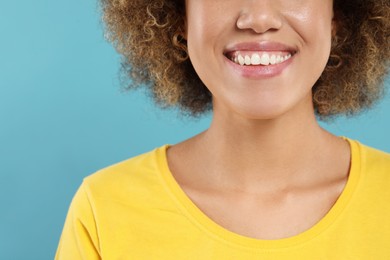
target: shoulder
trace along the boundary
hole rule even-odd
[[[367,219],[369,216],[373,223],[388,223],[390,216],[390,206],[389,202],[390,196],[390,154],[372,147],[360,143],[356,141],[351,141],[352,153],[352,168],[349,182],[348,191],[354,191],[346,193],[349,196],[354,196],[355,199],[351,203],[355,211],[358,211],[362,219],[358,221],[369,225]]]
[[[390,154],[372,147],[356,142],[359,148],[360,152],[360,157],[362,168],[363,171],[372,172],[386,172],[389,177],[390,177]]]
[[[165,145],[151,151],[128,159],[104,168],[85,178],[82,185],[89,197],[117,199],[119,200],[124,199],[130,194],[150,192],[149,188],[155,186],[160,180],[159,173],[160,169],[159,165],[167,146]]]
[[[356,141],[351,142],[353,156],[352,157],[352,167],[357,175],[360,176],[360,183],[364,183],[363,188],[365,194],[372,194],[376,197],[378,194],[382,194],[384,197],[389,198],[390,194],[390,154],[372,147],[368,146]]]

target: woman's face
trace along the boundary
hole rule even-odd
[[[330,53],[333,10],[333,0],[186,0],[187,26],[186,34],[190,59],[197,73],[213,95],[214,113],[225,112],[238,114],[247,118],[258,119],[271,119],[297,109],[303,109],[312,113],[311,89],[324,69]]]

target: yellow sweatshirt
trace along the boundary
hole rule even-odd
[[[195,205],[179,186],[169,170],[166,157],[167,145],[101,170],[85,179],[75,196],[71,204],[55,258],[68,260],[87,259],[106,259],[110,260],[123,259],[197,259],[201,260],[214,259],[288,259],[311,260],[327,259],[354,260],[383,260],[390,259],[390,155],[348,139],[352,152],[351,167],[347,183],[339,198],[327,214],[311,228],[295,236],[274,240],[263,240],[246,237],[230,231],[214,222]]]

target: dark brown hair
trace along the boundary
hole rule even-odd
[[[100,0],[107,39],[113,43],[117,50],[123,56],[122,65],[123,71],[130,80],[126,85],[127,89],[142,86],[149,88],[156,102],[164,107],[178,106],[183,112],[196,116],[212,109],[212,98],[210,93],[198,77],[188,57],[186,50],[186,42],[181,36],[184,30],[185,8],[183,0]],[[323,119],[342,114],[353,115],[373,105],[384,93],[384,80],[389,71],[390,49],[390,0],[334,0],[334,6],[337,29],[332,41],[332,47],[327,66],[313,88],[313,104],[317,115]]]

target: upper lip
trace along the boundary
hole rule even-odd
[[[225,55],[232,52],[239,51],[279,51],[288,52],[292,54],[294,54],[297,50],[297,49],[293,47],[283,43],[277,42],[267,41],[264,41],[260,42],[244,42],[233,44],[227,47],[224,51]]]

